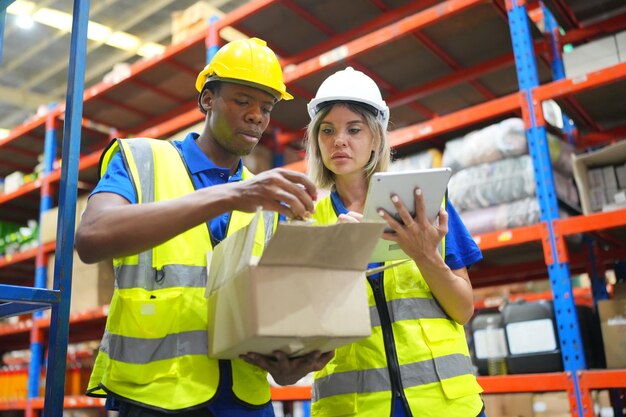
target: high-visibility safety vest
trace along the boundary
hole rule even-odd
[[[312,416],[347,416],[372,417],[391,416],[392,406],[398,398],[410,408],[412,416],[418,417],[476,417],[484,406],[479,394],[482,390],[473,374],[468,348],[463,327],[447,316],[434,297],[414,261],[386,269],[382,278],[369,278],[368,297],[372,327],[372,335],[364,340],[336,349],[334,358],[320,371],[316,372],[313,387]],[[320,225],[334,224],[338,218],[329,196],[317,202],[313,216]]]
[[[104,335],[88,387],[88,395],[105,397],[107,392],[147,407],[168,410],[181,410],[202,406],[214,397],[220,381],[218,360],[208,358],[207,305],[205,294],[207,275],[206,253],[213,250],[208,226],[205,222],[143,253],[114,259],[116,282]],[[194,192],[194,187],[190,175],[178,149],[169,142],[151,139],[135,138],[114,141],[103,155],[100,170],[103,175],[112,156],[117,152],[121,152],[136,190],[139,204],[173,199]],[[267,405],[270,400],[270,391],[266,371],[240,360],[232,360],[232,390],[235,396],[245,403],[255,406]],[[266,213],[258,226],[253,253],[259,257],[267,240],[275,228],[278,218],[275,213]],[[255,213],[232,212],[227,229],[227,236],[250,223]],[[243,180],[253,177],[244,167]]]

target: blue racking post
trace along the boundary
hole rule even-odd
[[[54,288],[61,291],[61,302],[52,306],[49,342],[48,367],[46,377],[44,417],[61,416],[63,407],[65,376],[65,370],[69,331],[69,318],[76,206],[82,121],[82,104],[84,92],[84,80],[86,56],[87,31],[89,16],[89,0],[74,0],[73,17],[65,117],[63,136],[62,161],[59,200],[59,219],[57,231],[54,276]]]
[[[71,35],[70,62],[69,69],[62,158],[64,162],[61,169],[59,207],[59,223],[57,231],[57,244],[54,289],[50,290],[43,288],[16,286],[0,284],[0,301],[8,301],[0,306],[0,317],[25,313],[48,307],[52,307],[48,355],[44,417],[53,417],[62,415],[64,395],[65,369],[69,329],[69,313],[71,290],[71,274],[72,268],[79,153],[82,115],[82,101],[84,89],[84,81],[89,0],[75,0],[73,7],[73,21]],[[3,34],[6,8],[13,1],[9,0],[0,0],[1,21]],[[54,153],[46,134],[46,153]],[[44,279],[37,267],[36,284],[40,284]],[[29,416],[33,412],[29,401],[26,412]]]
[[[553,261],[548,268],[554,302],[554,307],[564,368],[572,376],[579,416],[584,414],[579,381],[576,377],[578,371],[585,369],[586,365],[580,331],[578,323],[567,259],[560,259],[566,255],[559,252],[562,237],[556,235],[554,221],[559,219],[558,209],[547,142],[546,130],[542,120],[537,120],[534,109],[533,89],[539,85],[538,74],[527,12],[524,0],[507,0],[507,11],[520,91],[525,96],[528,106],[524,110],[528,112],[526,133],[534,169],[536,186],[542,221],[547,227],[548,249],[552,253]]]
[[[56,118],[49,113],[46,123],[46,128],[44,148],[44,161],[43,178],[41,190],[39,223],[41,226],[42,214],[53,206],[53,197],[47,177],[53,170],[53,164],[56,154],[57,139],[56,128]],[[39,328],[36,324],[37,320],[43,317],[42,311],[38,311],[33,314],[33,327],[31,331],[31,342],[30,346],[31,354],[31,359],[29,365],[27,397],[31,399],[39,397],[39,390],[41,371],[41,365],[43,360],[44,346]],[[46,288],[47,265],[46,261],[47,257],[44,253],[41,244],[41,227],[40,232],[38,249],[36,261],[36,269],[34,286],[38,288]]]
[[[206,41],[206,45],[207,50],[206,55],[206,63],[208,64],[219,49],[219,33],[218,35],[216,24],[219,19],[217,16],[211,16],[208,20],[208,35]]]
[[[10,4],[11,4],[16,0],[0,0],[0,65],[2,62],[2,48],[3,44],[4,34],[6,23],[6,10]]]

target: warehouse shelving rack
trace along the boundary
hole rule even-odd
[[[307,10],[296,0],[260,0],[249,3],[214,22],[208,35],[200,32],[179,44],[169,47],[163,56],[133,64],[130,76],[117,84],[99,84],[85,90],[83,129],[79,175],[86,188],[97,180],[96,168],[102,147],[113,134],[139,136],[166,137],[203,119],[195,104],[194,78],[204,63],[205,49],[215,48],[216,32],[230,24],[249,35],[262,37],[282,56],[287,86],[297,97],[291,107],[278,106],[273,115],[273,132],[261,142],[279,154],[297,142],[307,119],[304,104],[324,77],[342,66],[351,65],[372,75],[385,91],[396,125],[389,138],[399,153],[417,151],[429,146],[441,146],[446,140],[500,118],[521,113],[529,130],[531,153],[538,167],[546,169],[544,123],[540,102],[556,98],[580,126],[574,143],[583,147],[618,140],[626,134],[625,120],[617,127],[604,128],[589,115],[588,95],[610,90],[622,91],[626,77],[626,63],[589,74],[584,80],[560,79],[555,44],[527,23],[526,16],[538,13],[538,2],[467,0],[404,2],[393,8],[383,1],[363,0],[352,9],[348,26],[339,12],[323,14],[331,3],[322,2],[313,10]],[[600,269],[614,260],[626,258],[623,235],[626,227],[626,210],[560,219],[554,212],[551,179],[543,172],[537,180],[544,216],[539,224],[475,236],[486,260],[472,269],[472,280],[475,287],[550,277],[554,299],[573,299],[568,274],[589,271],[589,253],[569,238],[581,234],[600,236],[609,244],[595,255]],[[573,415],[591,416],[590,389],[625,387],[626,370],[586,370],[584,361],[565,359],[565,372],[535,375],[513,375],[479,378],[486,392],[567,391]],[[17,129],[0,142],[0,148],[37,149],[41,137],[58,128],[55,123],[62,124],[62,107],[51,111],[47,120],[43,117]],[[39,254],[54,251],[54,243],[0,261],[0,281],[20,282],[33,278],[32,262]],[[623,13],[583,28],[571,27],[556,39],[560,44],[575,43],[626,28],[626,17]],[[44,183],[27,185],[10,195],[0,197],[0,217],[16,207],[35,214],[41,208],[33,197]],[[580,341],[576,320],[562,312],[572,306],[565,300],[557,314],[557,325],[566,327],[561,343]],[[506,37],[506,47],[491,39],[474,39],[471,33],[463,33],[465,18],[483,22],[486,28],[471,28],[494,36],[488,28],[497,27],[494,38]],[[310,399],[310,387],[274,388],[273,399]],[[0,328],[0,339],[17,348],[29,345],[23,330]],[[467,42],[488,42],[481,46],[492,53],[477,58],[464,56],[460,48],[475,52]],[[447,30],[466,36],[468,41],[458,38],[458,49],[442,35],[444,22]],[[399,48],[410,76],[399,70],[393,48]],[[58,184],[62,178],[58,168],[45,177],[50,187]],[[80,316],[69,319],[78,339],[83,329]],[[21,153],[18,163],[34,166],[35,155]],[[46,338],[47,319],[36,318],[33,322]],[[105,312],[99,311],[89,322],[104,327]],[[567,7],[565,0],[545,1],[548,8]],[[446,107],[433,98],[439,96],[455,105]],[[426,67],[435,77],[418,71],[418,64]],[[286,166],[303,171],[303,161]],[[411,50],[408,39],[419,43],[419,50]],[[87,406],[87,400],[74,399],[72,403]],[[409,58],[413,51],[420,58],[419,64]],[[34,399],[29,402],[34,409],[41,403]],[[124,94],[125,104],[116,106]],[[0,154],[0,176],[4,161]],[[434,65],[433,56],[443,65]],[[266,23],[280,21],[276,27]],[[518,86],[516,78],[525,78]]]
[[[61,206],[57,238],[58,248],[54,284],[52,289],[46,289],[46,271],[43,262],[45,255],[42,245],[36,251],[36,271],[33,287],[0,284],[0,317],[34,312],[33,318],[37,319],[41,317],[41,309],[51,308],[49,334],[47,340],[48,347],[45,398],[42,408],[45,416],[61,415],[64,401],[62,388],[65,383],[65,368],[68,342],[71,287],[72,254],[78,168],[78,162],[81,132],[83,84],[84,80],[89,2],[82,0],[75,0],[73,8],[73,17],[70,47],[70,63],[68,75],[65,115],[65,125],[62,157],[65,162],[60,172],[61,185],[59,199]],[[33,414],[33,398],[39,397],[39,380],[45,342],[34,325],[30,333],[32,359],[29,365],[29,375],[28,398],[23,407],[27,414]],[[46,131],[45,144],[45,154],[51,157],[45,161],[44,175],[47,176],[52,170],[52,156],[56,154],[55,150],[56,142],[53,118],[49,118],[50,128]],[[52,198],[48,180],[44,179],[41,185],[40,211],[51,208]],[[6,8],[14,1],[5,0],[0,3],[1,15],[0,44],[2,44],[6,14]]]

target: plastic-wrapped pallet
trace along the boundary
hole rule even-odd
[[[400,171],[435,168],[441,167],[442,153],[438,150],[433,148],[425,151],[395,160],[391,165],[389,171]]]
[[[540,211],[538,199],[535,197],[529,197],[509,203],[503,204],[496,206],[461,212],[460,215],[469,232],[473,235],[492,232],[499,230],[535,224],[540,221]],[[567,217],[567,213],[560,209],[560,217]]]
[[[536,197],[527,197],[510,203],[484,208],[460,212],[461,218],[471,234],[480,234],[513,227],[517,227],[537,223],[540,219],[540,213],[538,201]]]
[[[505,159],[468,168],[455,173],[449,181],[449,196],[456,209],[460,212],[495,206],[535,196],[536,192],[535,188],[534,169],[530,155],[523,155],[518,157]],[[555,170],[553,174],[555,179],[557,196],[572,206],[577,207],[577,194],[573,183]]]
[[[528,154],[528,148],[523,120],[517,118],[503,120],[496,124],[469,133],[463,137],[447,142],[442,159],[442,165],[450,167],[456,172],[468,167],[512,157]],[[566,174],[572,174],[573,147],[552,134],[547,134],[548,145],[551,161],[554,169]]]
[[[522,155],[528,152],[523,120],[517,118],[503,120],[499,123],[488,126],[482,129],[471,132],[462,137],[447,142],[444,150],[442,164],[456,171],[469,167],[514,156]]]

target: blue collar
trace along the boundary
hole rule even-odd
[[[347,208],[345,206],[341,200],[338,194],[334,189],[330,194],[331,202],[336,215],[338,216],[341,214],[347,214],[348,212]]]
[[[199,147],[196,142],[196,141],[200,134],[191,131],[184,139],[181,145],[181,149],[188,167],[192,175],[204,171],[209,171],[213,170],[222,171],[229,171],[228,169],[219,167],[214,164]],[[237,181],[242,179],[243,164],[241,157],[235,174],[229,179],[232,181]]]

